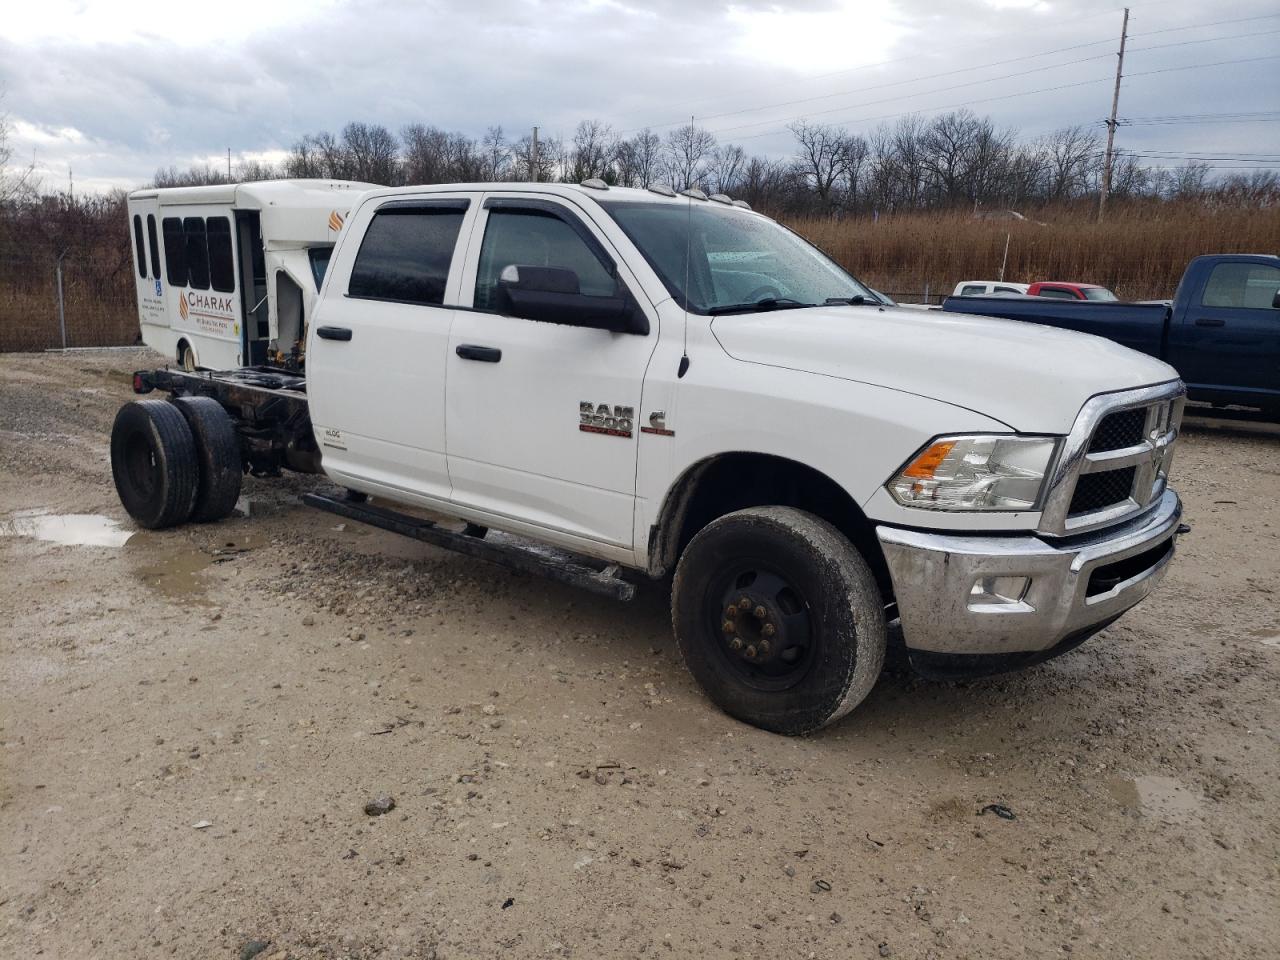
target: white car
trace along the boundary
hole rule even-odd
[[[583,185],[521,183],[420,186],[370,191],[355,204],[334,250],[307,340],[306,373],[139,371],[135,391],[166,390],[172,399],[126,403],[117,418],[111,442],[115,483],[128,512],[145,527],[219,518],[234,507],[243,468],[263,477],[287,468],[322,472],[349,494],[308,493],[304,501],[343,516],[623,599],[635,593],[635,578],[671,583],[672,618],[684,660],[713,701],[735,717],[788,735],[812,731],[850,712],[871,691],[885,656],[887,622],[899,619],[912,664],[929,676],[984,672],[1035,662],[1068,650],[1111,622],[1151,592],[1172,558],[1182,507],[1166,481],[1185,392],[1172,367],[1106,340],[1038,325],[893,308],[794,233],[724,197],[612,188],[591,180]],[[459,519],[457,531],[414,514],[417,507]]]
[[[989,296],[1003,294],[1027,294],[1029,284],[1000,281],[963,281],[955,286],[952,296],[968,297]]]

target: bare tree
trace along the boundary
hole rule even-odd
[[[833,204],[833,191],[847,173],[850,158],[848,150],[848,136],[842,129],[826,124],[814,124],[802,120],[789,124],[789,129],[797,141],[799,149],[797,160],[801,174],[816,193],[824,206],[829,207]]]
[[[540,137],[536,157],[537,177],[538,181],[551,181],[556,179],[559,160],[563,152],[560,142],[556,138]],[[526,133],[513,147],[515,178],[519,180],[531,179],[534,162],[532,151],[532,136]]]
[[[1085,188],[1093,171],[1097,168],[1100,160],[1100,145],[1098,135],[1079,125],[1061,129],[1049,135],[1043,142],[1046,160],[1045,199],[1051,202],[1060,202],[1075,196]]]
[[[595,119],[580,122],[575,131],[570,152],[570,170],[565,177],[573,183],[593,178],[608,180],[614,179],[613,165],[618,152],[618,139],[611,126]]]
[[[398,181],[398,144],[393,134],[384,126],[357,122],[347,123],[342,132],[342,141],[351,171],[350,178],[371,183],[390,185]]]
[[[746,153],[740,145],[722,145],[714,148],[708,162],[708,179],[710,188],[714,192],[724,194],[733,194],[737,192],[740,185],[746,163]]]
[[[622,142],[619,146],[619,179],[622,184],[647,188],[655,182],[660,175],[662,156],[662,139],[646,127],[630,139]]]
[[[511,147],[506,141],[502,126],[491,126],[487,130],[482,142],[484,167],[483,178],[488,181],[495,182],[507,179],[511,160]]]
[[[669,133],[666,139],[664,163],[671,185],[679,191],[702,185],[706,179],[707,161],[716,145],[715,137],[708,131],[691,123],[677,128]]]

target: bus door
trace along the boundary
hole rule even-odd
[[[241,298],[244,321],[241,332],[242,354],[246,367],[267,363],[270,332],[267,278],[259,212],[255,211],[235,211],[238,242]]]

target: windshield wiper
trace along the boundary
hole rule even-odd
[[[825,299],[824,305],[879,305],[879,300],[860,294],[859,294],[848,297],[830,297]]]
[[[765,298],[760,301],[716,306],[709,309],[708,314],[713,315],[747,312],[760,312],[773,310],[816,306],[816,304],[802,302],[789,298]]]

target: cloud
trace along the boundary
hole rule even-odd
[[[1034,134],[1070,124],[1098,124],[1108,111],[1118,13],[1108,0],[1072,4],[994,0],[812,0],[797,3],[639,0],[480,0],[426,5],[414,0],[229,0],[214,7],[152,2],[86,3],[81,0],[47,0],[21,9],[0,38],[0,104],[15,123],[15,159],[26,162],[33,148],[50,178],[62,179],[69,164],[80,178],[108,186],[147,181],[157,168],[241,155],[277,156],[305,134],[357,119],[399,128],[409,122],[430,123],[478,136],[493,123],[518,136],[536,123],[547,136],[570,135],[579,119],[597,117],[624,131],[704,117],[707,126],[754,152],[781,154],[792,149],[784,124],[801,115],[868,128],[879,117],[967,102],[1002,123]],[[1280,60],[1132,78],[1126,81],[1120,108],[1124,116],[1273,109]],[[1245,0],[1222,10],[1137,8],[1127,72],[1272,53],[1275,36],[1143,51],[1160,44],[1279,27],[1280,19],[1156,34],[1182,25],[1273,13],[1262,0]],[[1125,128],[1120,139],[1124,146],[1267,150],[1270,125]],[[1082,44],[1092,45],[1004,66],[998,62]],[[1019,70],[1056,63],[1064,65],[1025,77],[1000,79]]]

